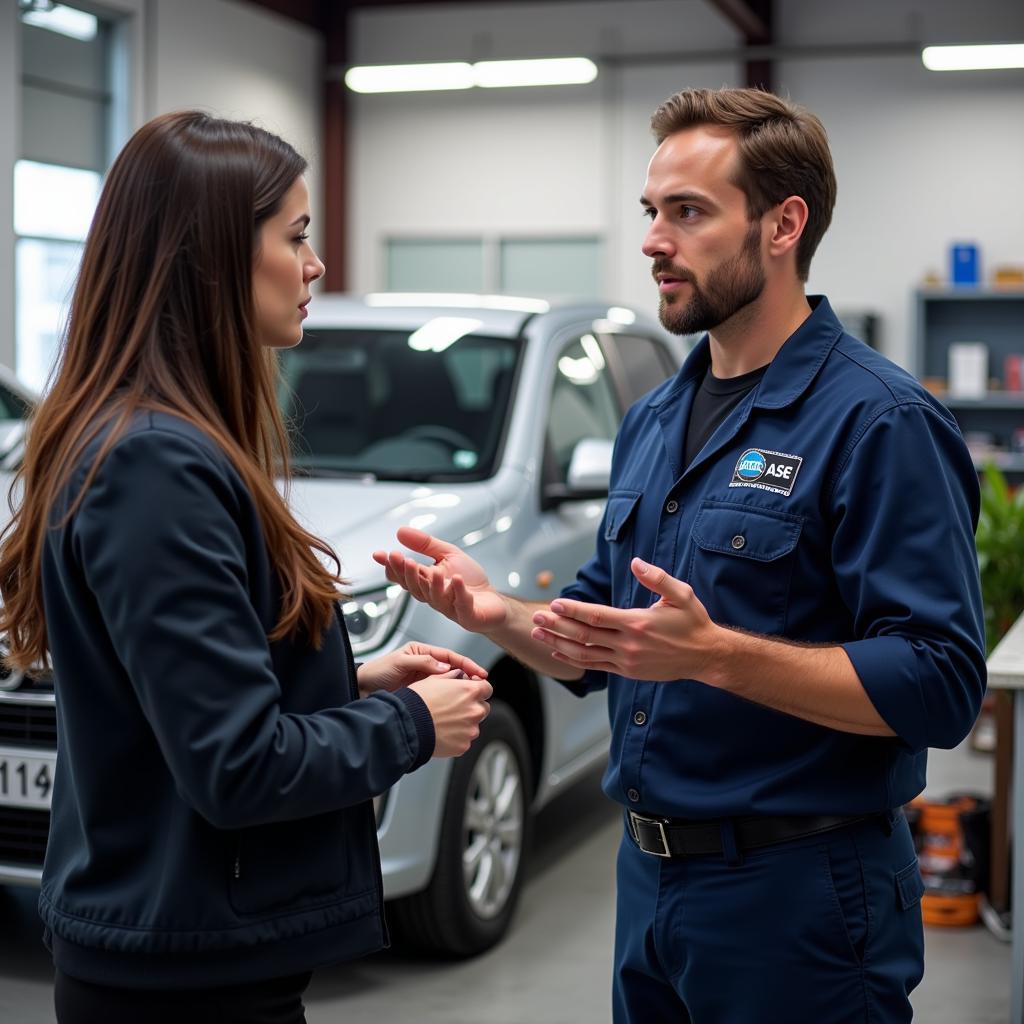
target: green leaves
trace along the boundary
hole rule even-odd
[[[991,650],[1024,609],[1024,486],[1012,493],[1004,475],[993,463],[984,466],[981,493],[981,507],[976,542],[985,613],[987,649]]]

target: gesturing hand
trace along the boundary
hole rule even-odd
[[[454,651],[417,642],[410,642],[396,650],[360,665],[357,676],[360,693],[364,696],[378,690],[394,691],[431,675],[446,673],[454,669],[460,670],[467,676],[486,678],[488,673],[485,669],[470,659]]]
[[[423,565],[399,551],[375,551],[372,558],[385,568],[388,580],[401,586],[415,598],[435,609],[468,631],[483,633],[503,625],[509,613],[503,597],[494,590],[481,566],[457,547],[411,527],[402,527],[397,532],[398,540],[413,551],[429,556],[436,563],[431,566]]]
[[[559,598],[551,603],[549,611],[535,612],[533,637],[551,647],[553,658],[582,668],[612,672],[629,678],[656,681],[686,678],[708,680],[715,661],[715,650],[724,629],[713,622],[689,585],[668,575],[665,571],[634,557],[630,567],[641,584],[660,596],[656,604],[644,609],[620,609]]]

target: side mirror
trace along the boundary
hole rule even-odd
[[[570,462],[566,482],[550,484],[544,490],[545,507],[551,507],[564,501],[595,499],[607,497],[611,472],[613,441],[601,439],[583,439],[576,444]]]
[[[613,442],[609,440],[597,439],[582,439],[574,448],[568,471],[567,484],[570,493],[584,492],[588,494],[597,491],[603,496],[607,495],[610,480],[612,460]]]

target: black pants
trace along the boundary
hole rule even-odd
[[[243,985],[203,989],[147,990],[118,988],[84,982],[57,970],[55,978],[55,1007],[58,1024],[306,1024],[302,996],[312,977],[309,973]]]

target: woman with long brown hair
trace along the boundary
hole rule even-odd
[[[0,549],[0,630],[7,632],[14,667],[52,664],[58,705],[58,759],[39,908],[56,967],[55,1000],[60,1023],[304,1021],[302,995],[313,967],[369,953],[387,942],[371,799],[430,758],[462,753],[475,736],[491,689],[480,666],[449,650],[412,644],[356,669],[336,605],[341,580],[336,555],[294,520],[274,481],[288,472],[288,438],[276,404],[276,349],[299,343],[311,285],[324,271],[305,234],[310,218],[304,161],[286,142],[254,126],[185,111],[156,118],[137,131],[112,166],[87,240],[60,364],[30,426],[16,509]]]

